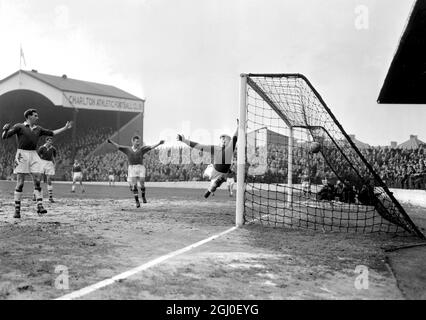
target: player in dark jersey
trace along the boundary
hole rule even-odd
[[[211,182],[207,191],[205,192],[204,197],[207,198],[213,193],[225,182],[230,170],[237,141],[238,127],[232,138],[225,134],[220,136],[221,145],[204,145],[188,140],[181,134],[177,134],[177,140],[182,142],[193,148],[211,153],[213,156],[213,164],[210,164],[206,169],[203,175],[204,176],[209,178]]]
[[[144,204],[146,201],[146,192],[145,183],[146,169],[143,163],[143,155],[152,150],[165,142],[162,140],[158,143],[152,146],[145,146],[141,145],[141,140],[139,136],[134,135],[131,140],[132,146],[124,146],[120,145],[113,141],[109,139],[107,141],[117,147],[119,151],[123,152],[127,156],[128,160],[128,181],[136,202],[136,207],[139,208],[140,204],[138,196],[138,192],[137,185],[139,180],[142,199]]]
[[[85,194],[85,190],[83,184],[83,176],[82,167],[80,163],[76,158],[75,160],[72,169],[72,177],[73,179],[71,192],[74,193],[75,191],[75,183],[78,182],[80,183],[81,192]]]
[[[5,124],[2,131],[2,138],[6,139],[16,135],[18,143],[18,149],[15,158],[15,164],[14,173],[17,174],[17,182],[14,195],[15,205],[15,218],[20,218],[22,192],[24,186],[25,174],[31,174],[33,178],[37,201],[37,213],[41,215],[47,212],[43,207],[42,202],[42,195],[40,181],[41,181],[42,163],[40,158],[36,150],[38,141],[41,136],[53,136],[59,134],[72,127],[72,122],[67,122],[65,126],[56,130],[48,130],[36,125],[38,118],[37,110],[33,109],[29,109],[24,112],[25,122],[23,123],[17,123],[11,128],[10,124]]]
[[[52,178],[55,174],[55,159],[58,154],[56,149],[53,145],[53,141],[52,137],[48,136],[44,145],[40,146],[38,150],[38,154],[42,161],[43,167],[42,172],[46,177],[47,188],[50,202],[52,203],[56,202],[53,199],[53,193]],[[36,200],[36,195],[34,191],[34,200]]]

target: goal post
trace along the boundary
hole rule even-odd
[[[300,74],[241,74],[240,108],[237,156],[237,187],[236,226],[249,222],[259,223],[275,227],[297,227],[328,231],[374,233],[383,232],[417,236],[425,238],[354,143],[333,114],[319,94],[306,77]]]
[[[246,159],[246,123],[247,119],[246,115],[247,109],[246,110],[247,80],[247,75],[243,74],[241,75],[240,98],[239,119],[238,134],[237,165],[237,182],[236,205],[236,225],[240,227],[244,224],[244,213],[245,181]]]
[[[293,144],[294,134],[293,129],[290,125],[289,129],[288,150],[288,168],[287,185],[288,189],[287,200],[288,204],[292,205],[292,197],[293,177]]]

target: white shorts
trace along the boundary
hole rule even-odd
[[[15,174],[23,174],[36,173],[41,174],[43,171],[43,164],[36,150],[26,150],[18,149],[15,158],[15,166],[13,172]]]
[[[110,175],[108,176],[109,180],[110,181],[114,181],[115,179],[114,175]]]
[[[215,180],[222,177],[226,177],[227,175],[227,173],[223,173],[216,170],[212,164],[210,164],[205,170],[203,176],[208,178],[211,180]]]
[[[44,160],[42,159],[43,168],[42,173],[46,175],[53,176],[55,175],[55,166],[53,162],[51,161]]]
[[[217,180],[220,179],[226,179],[226,178],[228,174],[217,171],[211,163],[205,170],[203,175],[204,177],[208,177],[211,181],[210,185],[211,187],[215,185]]]
[[[83,177],[83,176],[82,172],[74,172],[73,175],[73,181],[82,181]]]
[[[139,178],[144,179],[146,175],[146,169],[144,165],[129,165],[128,168],[128,176],[127,181],[130,182],[135,178]]]

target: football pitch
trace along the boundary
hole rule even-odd
[[[31,197],[32,183],[26,181],[20,221],[12,218],[14,182],[0,181],[0,299],[55,299],[62,298],[85,299],[222,299],[226,300],[247,299],[426,299],[426,283],[423,270],[426,260],[426,247],[422,246],[386,252],[390,249],[421,242],[417,239],[396,237],[384,234],[375,235],[339,233],[266,227],[254,224],[235,229],[235,197],[229,197],[225,189],[218,190],[214,196],[206,200],[201,189],[147,187],[147,203],[136,209],[128,186],[85,185],[86,191],[83,195],[77,185],[75,193],[70,193],[70,184],[54,184],[55,203],[43,202],[49,213],[39,218]],[[407,211],[423,232],[426,225],[426,211],[419,207],[407,207]]]

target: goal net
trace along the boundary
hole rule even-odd
[[[374,233],[382,232],[413,235],[424,237],[355,144],[348,135],[307,78],[298,74],[269,74],[261,75],[250,74],[242,75],[239,138],[238,150],[237,199],[237,225],[254,222],[276,227],[297,227],[327,231]]]

